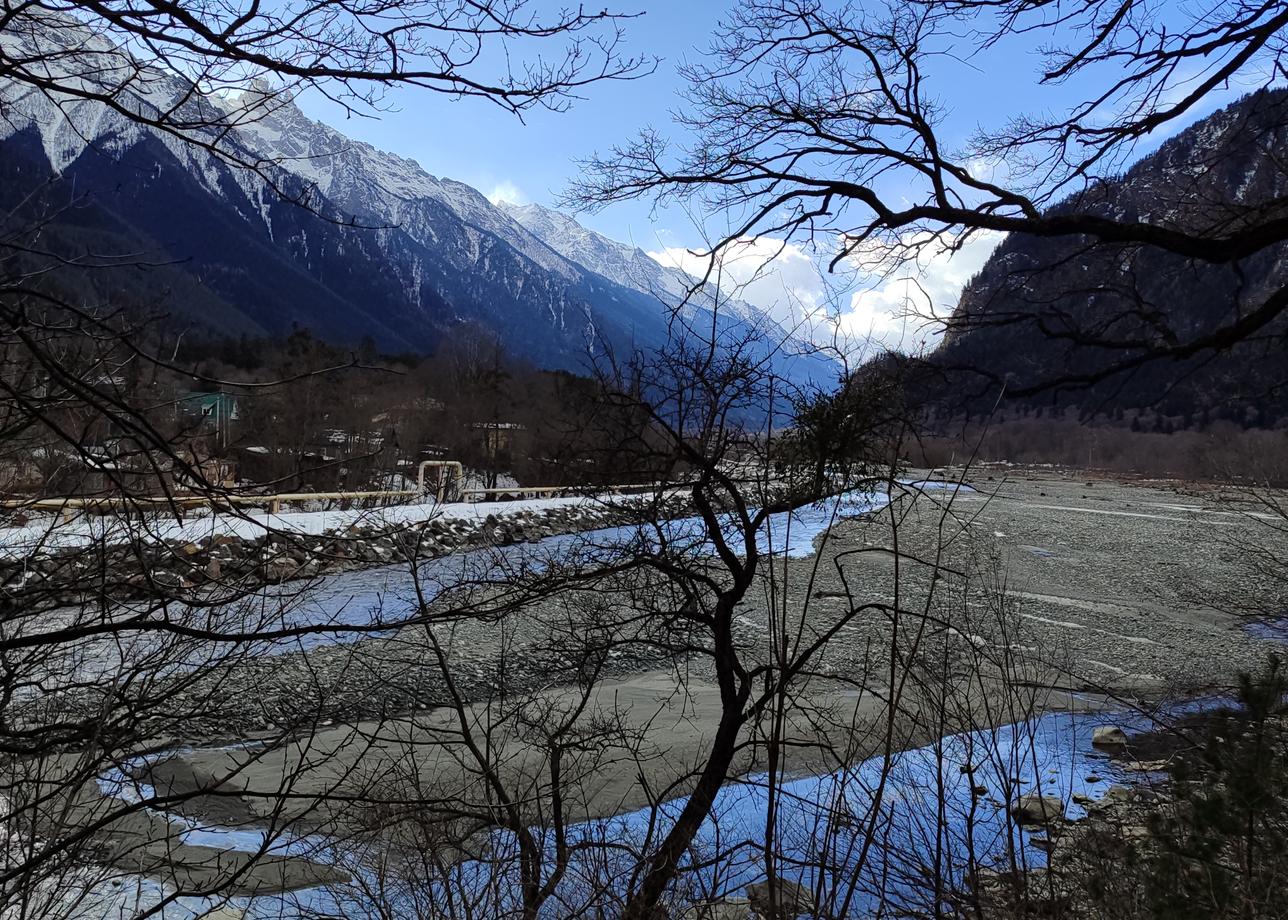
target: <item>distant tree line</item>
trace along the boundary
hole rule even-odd
[[[417,462],[428,459],[456,459],[478,477],[474,485],[589,485],[620,482],[635,473],[620,446],[641,430],[644,418],[611,416],[600,381],[564,371],[543,371],[506,351],[493,333],[468,324],[449,331],[433,355],[382,355],[369,339],[349,348],[329,344],[302,327],[283,339],[248,337],[185,341],[175,350],[176,365],[189,369],[190,390],[225,393],[236,400],[238,416],[227,439],[210,449],[241,462],[246,478],[288,489],[399,488],[414,479]]]

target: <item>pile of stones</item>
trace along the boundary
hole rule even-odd
[[[133,540],[70,550],[54,550],[0,563],[0,590],[12,599],[40,591],[42,597],[71,605],[102,594],[118,599],[169,597],[182,598],[197,592],[223,589],[240,592],[265,585],[372,567],[430,559],[470,549],[534,542],[556,535],[622,525],[639,519],[639,511],[629,507],[589,503],[536,510],[528,508],[507,513],[503,507],[476,519],[440,517],[412,524],[392,525],[373,519],[314,535],[274,529],[254,536],[215,534],[192,540],[153,540],[141,526]]]

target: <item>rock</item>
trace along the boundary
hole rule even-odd
[[[279,583],[289,579],[296,573],[296,566],[289,562],[274,561],[266,564],[264,568],[264,577],[268,582],[275,583]]]
[[[731,897],[695,905],[685,910],[680,916],[685,920],[747,920],[752,916],[750,901],[744,898]]]
[[[1127,787],[1118,785],[1113,785],[1095,803],[1094,807],[1099,811],[1106,811],[1129,802],[1133,799],[1133,791]]]
[[[190,584],[181,576],[169,571],[163,570],[157,570],[152,573],[152,580],[155,585],[163,589],[170,590],[180,590],[190,587]]]
[[[1044,836],[1035,835],[1030,838],[1029,843],[1033,846],[1049,854],[1054,850],[1056,845],[1054,841]]]
[[[1061,798],[1035,793],[1021,795],[1010,808],[1010,813],[1019,824],[1045,824],[1064,817],[1064,807]]]
[[[1115,750],[1120,750],[1126,747],[1128,742],[1125,732],[1117,726],[1098,726],[1093,730],[1092,739],[1092,745],[1097,748]]]
[[[803,914],[810,913],[814,911],[814,900],[811,890],[796,882],[784,879],[775,881],[772,901],[769,881],[753,883],[746,888],[748,901],[755,914],[766,920],[793,920]]]

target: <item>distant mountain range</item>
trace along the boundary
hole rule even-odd
[[[236,97],[200,100],[232,114],[262,108],[268,113],[231,132],[221,143],[262,166],[250,171],[88,100],[58,99],[0,79],[0,203],[14,225],[39,223],[44,249],[83,261],[86,254],[135,254],[146,264],[114,268],[59,268],[60,283],[80,295],[142,312],[159,313],[215,336],[282,336],[298,324],[339,345],[371,337],[383,351],[431,352],[446,330],[468,321],[495,332],[509,351],[542,367],[581,370],[606,349],[657,348],[670,334],[670,311],[680,305],[699,328],[710,328],[711,291],[689,295],[697,280],[658,264],[641,251],[594,233],[567,216],[535,205],[496,206],[468,184],[429,175],[417,163],[351,139],[305,115],[296,105],[259,84]],[[829,361],[796,356],[784,330],[747,303],[720,304],[720,334],[754,336],[782,373],[799,380],[827,380],[835,372]],[[163,99],[188,88],[167,75],[148,92]],[[141,97],[132,102],[145,112],[159,100]],[[282,197],[308,200],[307,209]]]
[[[1190,260],[1152,248],[1097,244],[1079,237],[1045,239],[1015,234],[1003,241],[963,292],[953,320],[963,330],[948,336],[932,360],[941,366],[980,368],[1014,389],[1069,375],[1090,373],[1134,352],[1130,349],[1105,349],[1078,340],[1079,333],[1110,340],[1184,341],[1233,319],[1288,282],[1288,244],[1274,245],[1235,267]],[[1281,207],[1288,194],[1288,89],[1255,92],[1184,130],[1120,175],[1054,207],[1055,212],[1075,208],[1127,220],[1137,219],[1191,230],[1235,226],[1244,214],[1266,206]],[[1161,360],[1087,388],[1048,390],[1024,402],[1033,406],[1077,407],[1082,411],[1163,415],[1193,426],[1219,417],[1264,426],[1288,415],[1288,323],[1281,319],[1235,349],[1186,361]],[[953,381],[942,401],[950,403],[970,390],[971,375]],[[987,407],[998,390],[993,386],[975,407]]]

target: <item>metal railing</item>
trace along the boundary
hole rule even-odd
[[[450,496],[474,503],[529,498],[585,495],[590,493],[619,495],[647,491],[657,487],[651,483],[627,484],[590,488],[577,486],[505,487],[481,489],[452,489],[453,482],[464,482],[464,469],[458,461],[425,461],[419,464],[416,489],[276,493],[263,495],[219,494],[152,496],[111,496],[0,500],[0,508],[61,512],[66,516],[75,511],[86,511],[191,509],[201,507],[263,507],[271,514],[280,514],[283,504],[311,501],[366,501],[396,499],[419,499],[433,492],[436,501],[443,504]],[[431,468],[438,470],[432,481],[426,475]]]
[[[461,490],[462,500],[478,502],[490,500],[514,499],[547,497],[568,497],[592,494],[624,494],[647,491],[657,488],[656,484],[650,483],[590,487],[582,486],[571,486],[527,487],[519,486]]]

